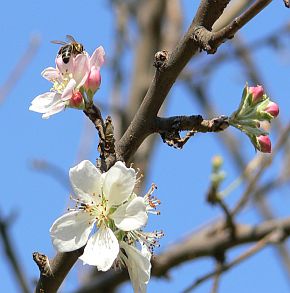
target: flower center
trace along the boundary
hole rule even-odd
[[[72,73],[65,73],[64,75],[63,73],[61,80],[55,79],[56,80],[51,80],[53,83],[53,88],[52,86],[51,91],[58,92],[56,93],[62,94],[67,85],[72,78],[73,78]]]

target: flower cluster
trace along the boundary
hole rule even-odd
[[[249,87],[246,85],[243,92],[241,102],[239,106],[238,110],[233,113],[230,118],[229,123],[233,126],[244,132],[249,138],[256,149],[262,152],[267,153],[271,153],[271,142],[267,132],[261,128],[261,123],[259,122],[266,121],[271,122],[274,118],[278,116],[279,112],[279,108],[277,104],[271,101],[269,97],[265,93],[263,87],[259,85],[255,87]]]
[[[80,109],[84,109],[86,102],[92,101],[94,95],[100,86],[101,80],[100,69],[104,61],[105,51],[100,45],[91,56],[85,51],[70,58],[68,63],[64,63],[61,54],[57,56],[55,61],[56,65],[56,68],[50,67],[46,68],[41,74],[43,77],[53,83],[51,90],[34,98],[29,109],[29,110],[44,114],[41,117],[45,119],[67,108],[68,107]]]
[[[148,213],[159,214],[155,207],[161,202],[151,195],[155,188],[154,184],[144,197],[137,196],[133,190],[138,179],[137,174],[133,168],[127,168],[123,162],[119,161],[106,172],[102,174],[90,161],[84,160],[69,171],[70,180],[76,196],[71,198],[76,202],[76,206],[55,221],[50,229],[50,233],[54,247],[61,252],[69,252],[85,246],[83,254],[80,258],[85,264],[96,266],[98,270],[105,271],[111,268],[113,264],[118,267],[123,265],[127,267],[135,292],[146,292],[146,286],[149,280],[151,267],[150,259],[153,248],[159,245],[158,240],[164,233],[156,231],[151,233],[141,231],[148,221]]]

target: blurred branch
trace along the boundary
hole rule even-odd
[[[47,161],[39,159],[35,159],[31,161],[31,166],[35,171],[42,172],[50,176],[60,183],[65,189],[66,190],[70,190],[70,186],[69,182],[67,178],[67,174],[58,166],[51,163]]]
[[[212,257],[218,253],[223,254],[231,248],[247,243],[259,241],[270,234],[272,239],[273,235],[272,232],[276,232],[279,231],[279,238],[285,239],[290,236],[290,218],[284,219],[277,219],[265,222],[255,226],[236,224],[236,236],[234,240],[229,233],[225,230],[223,220],[210,225],[197,232],[193,232],[190,236],[174,245],[172,245],[159,255],[152,260],[152,275],[158,277],[166,277],[169,270],[185,262],[203,257]],[[83,293],[106,292],[117,286],[129,278],[127,271],[120,271],[116,272],[112,271],[108,274],[100,275],[91,282],[79,290],[75,291],[75,293]]]
[[[232,216],[233,216],[240,212],[244,206],[245,206],[248,201],[250,196],[256,185],[258,181],[263,174],[266,169],[271,163],[273,159],[276,155],[280,149],[280,148],[284,146],[289,137],[290,128],[290,124],[287,125],[281,134],[279,139],[270,156],[260,157],[261,159],[259,163],[258,164],[259,168],[256,174],[249,179],[249,182],[246,188],[246,189],[238,202],[232,211]]]
[[[13,216],[11,214],[9,217],[5,218],[0,214],[0,236],[2,239],[5,252],[6,255],[15,275],[16,282],[17,282],[20,288],[21,292],[25,293],[29,293],[30,291],[24,272],[26,271],[21,267],[19,260],[19,258],[16,254],[16,250],[13,244],[14,242],[12,241],[8,231],[12,221]]]
[[[40,43],[40,38],[37,36],[32,36],[32,37],[28,45],[28,47],[10,74],[7,79],[4,83],[0,88],[0,105],[4,100],[5,98],[9,93],[15,85],[16,83],[22,75],[25,70],[34,57],[39,47]]]
[[[226,264],[221,265],[219,268],[209,273],[202,277],[197,279],[193,284],[183,291],[183,293],[187,293],[193,290],[202,283],[210,278],[215,277],[215,276],[227,271],[258,252],[270,243],[274,242],[278,242],[280,241],[276,239],[281,237],[280,236],[280,230],[274,230],[274,231],[270,233],[256,243],[255,245],[232,261]]]

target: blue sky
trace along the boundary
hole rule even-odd
[[[2,4],[2,15],[0,21],[2,44],[0,50],[2,57],[0,79],[0,85],[4,82],[27,47],[31,37],[36,36],[40,38],[40,46],[35,57],[0,107],[1,138],[1,179],[0,210],[3,216],[15,212],[17,216],[11,228],[11,234],[27,276],[31,281],[39,276],[31,256],[33,251],[40,251],[52,257],[55,253],[51,244],[48,231],[51,224],[67,208],[69,191],[52,178],[32,169],[31,164],[32,159],[44,159],[58,166],[67,173],[69,168],[75,165],[85,123],[84,115],[80,111],[68,110],[47,120],[42,120],[40,115],[28,111],[31,100],[37,95],[48,90],[51,85],[39,75],[45,67],[52,66],[58,47],[51,44],[49,40],[62,39],[69,33],[82,42],[90,53],[100,44],[106,49],[106,55],[109,60],[114,51],[113,16],[109,2],[104,0],[96,1],[46,1],[28,0],[24,2],[10,0]],[[223,155],[228,176],[226,182],[229,183],[239,175],[227,156],[226,152],[217,139],[218,134],[198,134],[180,151],[170,148],[159,141],[151,163],[151,172],[146,179],[148,188],[152,181],[158,185],[157,195],[162,200],[161,216],[151,220],[148,229],[163,229],[166,235],[162,241],[160,251],[212,218],[220,215],[220,211],[205,204],[204,194],[207,190],[211,166],[211,158],[217,154]],[[273,249],[269,247],[252,258],[229,272],[222,279],[220,292],[288,292],[289,288]],[[269,89],[273,100],[279,103],[281,111],[281,121],[286,123],[289,118],[289,91],[290,45],[288,37],[288,50],[282,55],[275,54],[274,49],[266,48],[255,51],[254,58]],[[246,79],[244,73],[235,60],[224,64],[218,69],[208,88],[211,99],[217,103],[220,114],[228,115],[236,109]],[[147,292],[154,292],[164,290],[168,292],[179,292],[195,279],[212,268],[213,262],[209,259],[204,259],[198,262],[185,264],[171,271],[171,281],[152,279]],[[289,19],[289,11],[284,8],[282,1],[275,1],[242,30],[249,42],[260,38],[277,29]],[[203,114],[193,98],[181,83],[177,82],[170,94],[166,115],[191,114]],[[19,292],[1,248],[0,253],[0,290],[4,292]],[[290,202],[288,185],[283,194],[272,194],[269,199],[277,215],[288,216]],[[102,86],[95,101],[106,102],[111,90],[109,68],[105,65],[102,69]],[[182,0],[186,30],[198,1]],[[237,131],[230,129],[231,133],[238,137],[249,161],[255,154],[246,137]],[[75,276],[80,277],[82,265],[78,264],[75,271],[71,273],[62,291],[69,292],[76,286]],[[245,223],[258,223],[260,220],[256,213],[249,209],[238,218]],[[227,199],[232,205],[241,193],[240,188]],[[208,292],[212,282],[207,282],[195,292]],[[85,159],[95,160],[97,143]],[[128,50],[128,63],[124,64],[124,70],[130,71],[132,56]],[[247,247],[240,247],[228,253],[230,257],[235,256]],[[273,168],[265,175],[265,180],[277,171]],[[131,292],[130,285],[124,285],[121,292]]]

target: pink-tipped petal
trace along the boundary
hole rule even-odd
[[[101,46],[94,51],[90,59],[90,66],[93,67],[93,66],[97,67],[101,67],[103,65],[104,61],[105,52],[103,47]]]
[[[89,57],[87,53],[77,55],[74,59],[74,65],[73,72],[73,76],[76,82],[76,87],[79,88],[84,85],[84,84],[86,81],[90,71],[90,66]]]
[[[89,74],[85,84],[85,89],[87,90],[91,90],[94,94],[99,88],[101,83],[101,79],[100,68],[98,67],[93,66]]]

